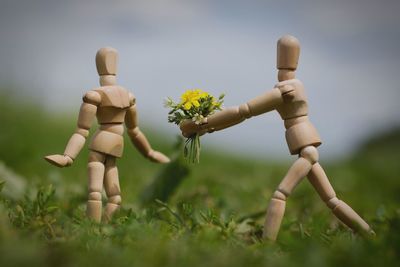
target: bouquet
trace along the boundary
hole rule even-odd
[[[195,124],[199,125],[205,122],[205,118],[213,113],[217,110],[221,110],[224,96],[222,93],[217,100],[211,95],[199,89],[194,89],[192,90],[188,90],[181,95],[181,100],[179,103],[175,103],[171,98],[167,98],[164,106],[171,109],[168,114],[168,122],[177,124],[178,125],[183,121],[187,119],[192,120]],[[197,133],[192,136],[188,137],[185,142],[184,151],[184,157],[191,163],[198,163],[200,155],[200,135]]]

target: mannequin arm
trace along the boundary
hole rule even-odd
[[[97,105],[99,105],[101,101],[101,97],[100,94],[94,91],[88,91],[83,98],[83,102],[80,108],[77,125],[77,128],[74,134],[72,135],[67,144],[63,155],[51,155],[44,157],[48,162],[59,167],[63,167],[71,165],[81,150],[85,143],[86,139],[89,134],[89,130],[95,117],[97,110]]]
[[[125,123],[127,127],[129,137],[133,144],[140,153],[145,157],[149,159],[154,162],[163,163],[167,163],[170,161],[168,157],[161,153],[153,150],[146,137],[141,131],[138,126],[137,119],[137,115],[136,104],[132,103],[133,105],[128,108],[125,118]]]
[[[220,130],[233,126],[251,117],[259,115],[273,110],[283,102],[282,96],[280,91],[277,87],[272,89],[242,105],[228,108],[209,116],[204,124],[198,125],[189,120],[184,121],[180,126],[183,135],[187,138],[197,132],[201,134]]]

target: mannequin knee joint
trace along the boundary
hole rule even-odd
[[[122,201],[121,197],[120,195],[116,195],[116,196],[109,197],[108,199],[108,203],[117,204],[115,205],[120,205]]]
[[[336,197],[334,197],[332,198],[327,201],[326,202],[327,206],[333,210],[334,209],[340,204],[340,200]]]
[[[279,190],[276,190],[274,193],[272,198],[279,199],[285,201],[287,197],[288,196]]]
[[[90,194],[89,192],[88,199],[91,200],[101,201],[102,197],[102,196],[100,192],[91,192]]]

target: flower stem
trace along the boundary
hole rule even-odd
[[[184,156],[186,160],[190,163],[194,164],[195,163],[199,163],[201,146],[200,145],[200,138],[199,134],[197,134],[195,135],[190,137],[185,141],[184,152]]]

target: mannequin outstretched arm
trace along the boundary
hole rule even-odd
[[[195,124],[193,121],[187,120],[181,123],[180,128],[184,137],[189,137],[196,133],[205,134],[203,133],[209,132],[218,131],[240,123],[246,119],[274,110],[277,106],[281,104],[283,100],[282,98],[281,91],[277,88],[273,88],[273,89],[239,106],[237,106],[226,108],[221,111],[207,117],[204,123],[200,125]]]

